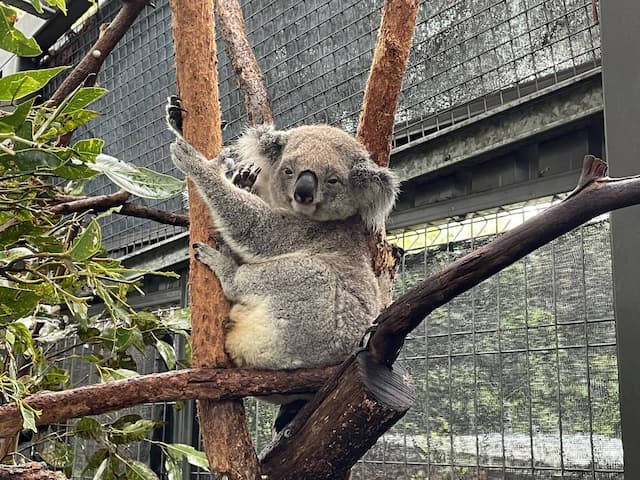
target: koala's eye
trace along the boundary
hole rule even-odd
[[[293,173],[293,172],[290,168],[286,168],[283,170],[286,175],[292,175]]]
[[[334,185],[338,183],[339,182],[338,178],[334,177],[327,179],[327,183],[330,184]]]

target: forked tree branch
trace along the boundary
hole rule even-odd
[[[436,274],[429,277],[396,301],[377,318],[378,327],[368,342],[367,352],[380,367],[385,366],[390,374],[398,367],[392,367],[407,334],[419,325],[430,312],[493,275],[542,245],[546,244],[591,219],[606,212],[632,205],[640,204],[640,176],[624,178],[611,178],[598,176],[604,171],[604,161],[588,155],[585,159],[579,186],[572,195],[516,228],[500,236],[485,246],[463,257]],[[354,366],[358,356],[349,358],[339,371],[315,397],[313,403],[299,413],[287,430],[286,435],[280,435],[261,457],[263,473],[274,473],[277,478],[305,478],[326,479],[334,478],[325,466],[336,464],[342,469],[354,464],[363,448],[374,444],[377,439],[392,423],[383,429],[372,429],[367,426],[369,418],[390,418],[387,412],[392,401],[380,397],[366,374],[343,375],[344,372],[363,372]],[[345,433],[341,423],[331,423],[332,428],[322,429],[323,435],[317,435],[317,425],[326,422],[327,412],[365,412],[362,416],[354,415],[350,422],[348,447],[338,441]],[[344,394],[350,389],[345,383],[353,384],[358,381],[366,401],[366,409],[358,407],[357,402],[362,402],[363,395],[350,397]],[[339,445],[342,447],[326,449],[322,462],[299,462],[298,459],[313,458],[318,449],[327,445]],[[394,419],[403,415],[406,395],[397,397]],[[285,472],[294,472],[293,477]]]

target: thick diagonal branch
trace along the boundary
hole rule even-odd
[[[595,176],[604,172],[604,162],[588,154],[584,161],[579,190],[563,201],[551,207],[541,214],[504,234],[485,246],[461,258],[438,273],[429,277],[417,287],[404,295],[380,315],[377,321],[379,327],[370,339],[368,348],[379,361],[390,364],[394,362],[407,334],[419,325],[426,315],[531,252],[595,217],[609,211],[640,203],[640,177],[615,179]]]
[[[378,327],[369,340],[367,348],[378,364],[391,370],[407,334],[419,325],[430,312],[481,282],[536,249],[595,217],[609,211],[640,203],[640,176],[615,179],[604,177],[596,178],[597,172],[603,172],[602,161],[591,156],[586,156],[581,190],[483,247],[465,256],[429,278],[397,300],[377,318]],[[342,444],[336,436],[342,431],[325,412],[359,411],[343,393],[349,388],[343,382],[355,380],[336,374],[314,399],[314,408],[305,408],[296,418],[290,435],[281,437],[264,457],[263,472],[289,472],[288,467],[294,464],[299,478],[331,479],[322,464],[304,464],[296,459],[313,458],[319,445],[343,445],[329,450],[323,460],[337,463],[343,471],[347,460],[353,465],[358,459],[351,448]],[[384,411],[386,405],[382,404],[374,410],[369,402],[367,408],[368,414],[353,421],[348,445],[370,445],[381,432],[366,427],[367,418],[372,418]],[[321,437],[314,433],[312,426],[323,422],[329,422]],[[338,371],[344,372],[354,368],[352,356]],[[358,381],[366,381],[365,375]]]

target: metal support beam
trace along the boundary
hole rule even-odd
[[[614,2],[600,2],[602,23],[603,88],[604,92],[606,149],[612,175],[621,176],[640,173],[639,155],[640,151],[640,64],[637,60],[637,43],[640,36],[640,3],[636,0],[619,0]],[[640,478],[640,403],[640,383],[637,376],[640,371],[640,355],[637,348],[640,343],[640,309],[639,296],[640,255],[637,250],[640,245],[640,207],[632,207],[611,214],[615,307],[617,326],[620,393],[623,445],[624,449],[625,478],[632,479]]]

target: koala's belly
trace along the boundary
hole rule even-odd
[[[227,351],[238,366],[274,369],[286,369],[328,365],[338,363],[352,351],[375,313],[375,297],[350,288],[349,281],[361,286],[359,279],[342,278],[341,273],[330,265],[311,256],[291,256],[271,262],[242,265],[236,273],[236,284],[239,290],[246,293],[246,298],[241,298],[239,303],[233,306],[230,314],[231,322],[226,339]]]
[[[245,303],[239,303],[232,306],[229,316],[230,322],[225,341],[226,350],[235,364],[240,367],[266,368],[271,369],[278,368],[279,354],[283,347],[281,342],[282,336],[277,325],[277,321],[271,314],[266,299],[250,299]]]

